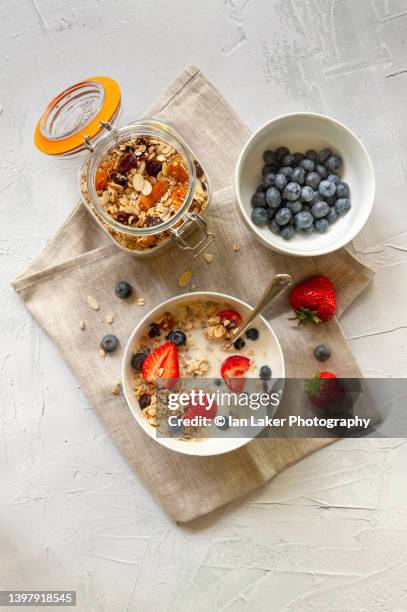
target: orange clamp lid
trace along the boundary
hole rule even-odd
[[[70,87],[59,94],[50,102],[37,124],[34,135],[34,142],[38,149],[44,153],[51,155],[62,155],[73,154],[86,148],[85,140],[90,141],[100,133],[102,128],[101,122],[112,122],[117,115],[120,108],[121,95],[118,83],[110,77],[92,77]]]

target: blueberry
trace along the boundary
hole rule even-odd
[[[286,166],[288,167],[281,167],[279,173],[283,175],[287,178],[291,178],[293,174],[293,168],[290,166]]]
[[[275,187],[270,187],[266,192],[265,196],[266,202],[267,205],[272,208],[277,208],[281,203],[281,195],[279,190]],[[276,175],[275,180],[276,182],[277,177],[283,175]]]
[[[335,205],[337,199],[336,195],[329,197],[324,199],[329,206],[331,207]],[[321,196],[319,196],[319,199],[321,199]]]
[[[312,205],[321,200],[321,196],[318,190],[317,190],[313,192],[313,196],[311,201],[309,203],[310,207],[312,207]]]
[[[298,166],[301,160],[302,161],[304,158],[304,154],[300,152],[295,152],[293,155],[293,162],[294,166]]]
[[[314,150],[310,149],[305,152],[305,158],[306,158],[315,162],[317,161],[317,152]]]
[[[302,212],[303,211],[311,213],[311,205],[305,204],[303,204],[302,208]]]
[[[249,339],[254,341],[258,339],[259,337],[259,331],[255,328],[251,328],[246,331],[246,337]]]
[[[338,217],[338,215],[335,207],[330,207],[329,211],[326,217],[329,223],[330,224],[334,224]]]
[[[297,167],[293,170],[291,178],[293,182],[297,182],[298,184],[303,185],[305,180],[305,170],[301,167]]]
[[[186,344],[186,340],[187,340],[186,336],[184,332],[180,330],[172,330],[168,336],[168,340],[177,346],[181,346]]]
[[[266,365],[260,367],[259,378],[266,381],[271,379],[272,375],[272,371],[270,367]]]
[[[297,200],[293,202],[287,202],[286,207],[290,209],[293,214],[295,214],[301,211],[302,207],[301,201]]]
[[[290,182],[286,187],[283,193],[284,200],[285,199],[290,201],[294,201],[296,200],[300,197],[301,191],[301,187],[298,183],[294,182]]]
[[[319,188],[319,193],[324,197],[330,197],[334,195],[336,191],[336,184],[328,180],[325,180],[320,183]]]
[[[266,195],[263,191],[256,191],[253,195],[251,199],[251,204],[254,209],[261,207],[265,208],[267,206]]]
[[[314,227],[313,223],[312,225],[306,228],[303,228],[302,231],[304,234],[309,235],[313,233],[315,228]]]
[[[150,406],[151,402],[151,396],[147,394],[142,394],[144,395],[141,395],[138,401],[139,401],[139,405],[142,410]]]
[[[131,366],[137,371],[141,371],[141,368],[144,361],[147,357],[147,353],[140,352],[134,354],[131,360]]]
[[[329,148],[325,148],[318,152],[318,160],[321,164],[325,163],[327,159],[331,156],[331,151]]]
[[[326,168],[321,164],[316,164],[316,166],[315,170],[320,176],[322,180],[327,179],[328,175],[328,172]]]
[[[228,417],[224,417],[224,421],[223,422],[216,425],[219,430],[224,431],[230,428],[229,427]]]
[[[336,202],[335,207],[338,214],[343,214],[349,211],[351,207],[351,201],[347,198],[339,198]]]
[[[313,172],[315,169],[315,162],[309,159],[303,159],[298,165],[308,172]]]
[[[118,348],[119,344],[119,339],[114,335],[110,334],[105,336],[104,336],[101,342],[101,345],[104,350],[109,353],[113,352]]]
[[[285,207],[281,207],[277,212],[275,216],[275,220],[277,224],[282,225],[286,225],[290,220],[292,216],[292,213],[289,208]]]
[[[328,346],[322,344],[317,346],[314,350],[314,354],[317,360],[322,361],[326,361],[331,355],[331,351]]]
[[[289,153],[288,153],[282,158],[281,162],[283,166],[291,166],[291,165],[293,162],[293,156]]]
[[[234,348],[235,348],[238,350],[244,348],[245,344],[244,340],[242,338],[238,338],[233,344]]]
[[[311,213],[303,210],[301,211],[295,215],[295,222],[296,226],[300,229],[303,229],[312,226],[313,222],[313,217]]]
[[[149,327],[149,331],[148,334],[150,338],[159,337],[161,333],[161,331],[159,325],[156,323],[151,323]]]
[[[320,219],[320,218],[324,217],[328,214],[329,210],[329,207],[327,203],[323,201],[319,201],[312,205],[312,207],[311,212],[314,218]]]
[[[267,214],[267,217],[268,221],[271,221],[274,217],[277,211],[277,209],[273,209],[268,207],[266,210]]]
[[[336,155],[332,155],[326,160],[325,164],[328,169],[332,171],[336,171],[337,170],[342,166],[343,162],[342,158],[340,156]]]
[[[316,219],[314,225],[316,231],[320,233],[324,233],[328,230],[329,226],[329,224],[328,220],[324,218],[319,218],[321,219]]]
[[[120,281],[116,284],[115,291],[116,295],[121,299],[125,299],[129,297],[132,293],[132,288],[130,284],[124,281]]]
[[[272,220],[269,225],[269,228],[271,232],[277,235],[281,234],[280,233],[280,227],[276,222],[275,220]]]
[[[262,175],[263,177],[270,173],[274,173],[278,170],[278,166],[271,164],[269,165],[267,164],[263,166],[262,171]]]
[[[294,229],[293,225],[286,225],[281,231],[281,237],[285,240],[290,240],[293,238],[294,234]]]
[[[216,386],[220,386],[222,385],[222,381],[220,379],[216,379],[215,378],[214,383]]]
[[[336,188],[336,193],[338,198],[348,198],[350,194],[350,190],[348,184],[342,181],[341,181],[337,183]]]
[[[340,177],[336,174],[332,173],[334,174],[329,174],[327,178],[328,181],[332,182],[336,185],[337,184],[341,181]]]
[[[268,218],[267,211],[263,208],[258,207],[260,208],[256,208],[252,211],[251,218],[254,224],[258,226],[262,226],[267,224]]]
[[[285,146],[283,146],[276,149],[276,157],[278,161],[281,161],[285,155],[286,155],[289,153],[289,149]]]
[[[275,176],[274,181],[274,183],[275,187],[281,191],[282,190],[286,187],[287,183],[287,179],[285,175],[281,173],[279,173]]]
[[[266,165],[267,164],[268,165],[276,163],[276,155],[275,151],[270,150],[266,150],[263,154],[263,159]]]
[[[182,436],[182,434],[183,430],[181,425],[179,424],[168,424],[168,432],[172,435],[176,437],[178,437]]]
[[[274,185],[274,181],[275,175],[274,173],[269,173],[263,177],[263,181],[262,186],[264,191],[265,191],[269,188]]]
[[[316,172],[309,172],[305,180],[306,185],[311,187],[311,188],[315,190],[318,189],[321,179],[320,175]]]
[[[309,186],[304,186],[301,190],[301,200],[305,202],[311,202],[314,196],[314,192],[312,188]]]
[[[266,192],[266,188],[264,184],[262,183],[258,185],[256,189],[256,193]]]

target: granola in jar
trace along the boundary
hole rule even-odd
[[[184,159],[174,147],[159,139],[148,136],[130,138],[121,142],[109,150],[100,161],[96,172],[95,187],[100,207],[113,221],[123,226],[123,232],[107,223],[95,209],[89,196],[86,176],[87,166],[83,168],[81,179],[81,190],[84,198],[109,234],[122,246],[130,250],[142,250],[151,249],[170,237],[170,230],[159,231],[159,226],[168,221],[179,211],[187,196],[191,179]],[[208,180],[197,160],[194,160],[195,171],[194,190],[189,212],[200,214],[208,205]],[[125,229],[150,228],[157,227],[157,232],[146,235],[132,235]]]

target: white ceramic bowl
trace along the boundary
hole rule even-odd
[[[124,352],[122,364],[122,381],[124,393],[127,403],[134,417],[142,429],[153,439],[167,448],[187,455],[206,456],[222,454],[236,449],[248,443],[252,438],[231,438],[227,437],[185,441],[175,438],[158,437],[155,429],[143,416],[138,403],[135,398],[132,385],[133,377],[133,371],[131,365],[131,360],[135,346],[140,338],[144,335],[146,328],[150,322],[162,313],[172,309],[180,303],[191,302],[201,300],[211,300],[226,302],[237,309],[244,318],[253,308],[245,302],[231,296],[214,292],[194,292],[173,297],[152,310],[144,317],[136,327],[130,337]],[[262,317],[258,317],[254,324],[261,334],[268,334],[269,338],[270,363],[273,370],[273,379],[285,379],[285,367],[283,353],[279,342],[269,323]]]
[[[309,113],[295,113],[277,117],[259,128],[247,141],[239,157],[235,172],[234,184],[239,207],[248,226],[263,244],[274,250],[297,256],[316,256],[335,251],[349,242],[358,234],[365,224],[372,209],[375,191],[375,178],[372,163],[366,149],[351,130],[334,119],[322,115]],[[261,170],[264,163],[262,155],[266,149],[275,149],[285,144],[292,152],[304,152],[308,149],[320,150],[326,146],[343,158],[344,165],[340,172],[342,179],[350,185],[352,206],[348,213],[339,217],[338,221],[331,226],[325,234],[314,233],[310,235],[296,233],[292,240],[287,241],[271,232],[267,226],[263,228],[254,225],[251,219],[251,198],[261,180]]]

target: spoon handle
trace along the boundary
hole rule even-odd
[[[272,279],[260,300],[247,319],[243,321],[237,331],[229,341],[225,344],[224,348],[229,349],[238,338],[240,338],[252,322],[270,303],[274,299],[286,288],[292,284],[292,277],[287,274],[276,274]]]

